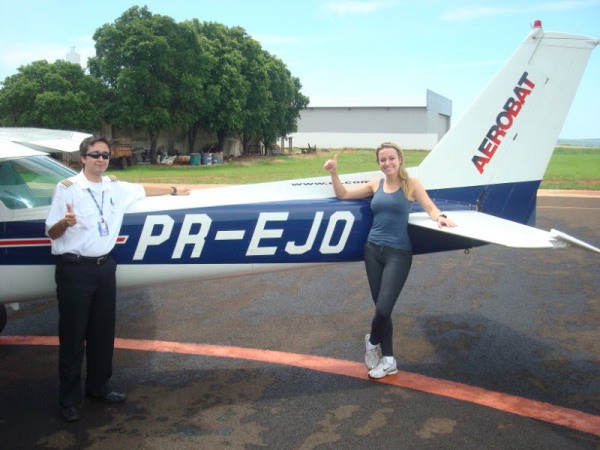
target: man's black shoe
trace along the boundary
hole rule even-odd
[[[90,394],[86,394],[87,398],[89,398],[96,401],[108,403],[118,403],[122,402],[127,398],[124,394],[112,391],[102,395],[97,396]]]
[[[69,407],[65,407],[61,406],[60,413],[61,418],[66,422],[72,422],[76,421],[80,419],[80,411],[78,407],[74,406]]]

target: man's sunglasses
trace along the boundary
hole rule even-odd
[[[90,157],[94,159],[98,159],[101,157],[105,160],[109,159],[110,155],[110,153],[106,152],[101,153],[96,151],[94,152],[88,153],[84,156],[89,157]]]

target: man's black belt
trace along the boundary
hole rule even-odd
[[[61,260],[65,262],[76,263],[88,263],[100,265],[105,263],[110,258],[110,254],[103,255],[98,257],[88,257],[70,253],[67,253],[60,255]]]

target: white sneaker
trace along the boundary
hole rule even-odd
[[[392,375],[398,372],[396,361],[395,358],[392,363],[387,363],[383,357],[377,366],[371,370],[370,370],[368,374],[370,378],[380,379],[388,375]]]
[[[366,349],[365,358],[365,363],[368,369],[374,369],[378,365],[381,358],[382,357],[380,345],[377,345],[376,349],[369,350],[369,344],[370,334],[365,334],[365,345]]]

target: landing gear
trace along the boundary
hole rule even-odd
[[[1,306],[0,304],[0,333],[3,331],[7,321],[7,312],[6,307],[3,303]]]

